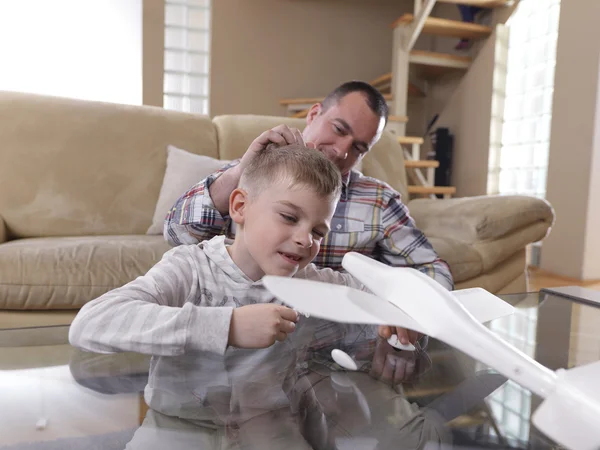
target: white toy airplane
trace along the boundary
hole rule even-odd
[[[358,253],[350,252],[345,255],[342,266],[370,290],[372,294],[347,287],[300,279],[269,276],[264,277],[264,284],[273,294],[292,307],[320,318],[343,323],[371,324],[397,326],[418,331],[445,342],[493,368],[507,377],[545,399],[533,416],[533,424],[556,442],[574,450],[600,449],[600,361],[568,370],[560,369],[555,372],[543,366],[490,331],[482,323],[513,312],[512,306],[486,291],[479,288],[449,292],[432,279],[416,270],[408,268],[392,268]]]

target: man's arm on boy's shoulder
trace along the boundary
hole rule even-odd
[[[382,220],[384,239],[378,243],[380,251],[380,255],[377,259],[391,266],[398,267],[411,267],[433,278],[448,290],[452,290],[454,286],[453,278],[448,264],[440,258],[426,237],[416,226],[414,220],[410,217],[408,209],[401,201],[399,194],[395,194],[388,202],[382,213]]]
[[[235,160],[225,166],[190,188],[187,192],[180,197],[170,211],[165,219],[163,233],[164,237],[170,245],[175,246],[185,244],[195,244],[211,238],[218,235],[227,234],[230,222],[228,214],[221,212],[214,203],[210,193],[210,187],[222,174],[239,163],[239,160]]]
[[[192,301],[201,297],[197,264],[203,261],[202,255],[196,256],[194,252],[204,253],[198,246],[183,246],[171,250],[146,274],[119,288],[115,289],[84,305],[69,328],[69,340],[72,345],[94,352],[105,353],[129,351],[152,355],[175,356],[189,352],[210,351],[223,354],[227,346],[232,307],[210,307],[196,306]]]

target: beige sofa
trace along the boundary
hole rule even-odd
[[[0,310],[0,327],[20,320],[43,324],[62,323],[86,302],[141,275],[153,265],[169,247],[160,235],[144,235],[151,222],[165,171],[167,145],[171,144],[191,152],[223,159],[240,157],[253,138],[266,129],[282,122],[302,127],[304,120],[261,116],[221,116],[214,119],[149,107],[137,107],[4,92],[0,92]],[[544,201],[522,197],[482,197],[447,200],[416,200],[408,203],[412,215],[431,240],[441,257],[449,262],[458,288],[481,286],[493,292],[521,291],[526,289],[525,266],[525,248],[527,244],[541,239],[546,235],[553,220],[553,211]],[[387,133],[363,162],[363,173],[385,180],[407,197],[402,151]],[[25,315],[17,310],[32,310]],[[71,310],[64,314],[56,310]]]

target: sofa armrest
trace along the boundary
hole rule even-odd
[[[8,239],[8,235],[5,222],[4,221],[2,217],[0,215],[0,244],[7,241]]]
[[[554,211],[548,202],[534,197],[522,196],[479,196],[441,200],[429,199],[417,199],[407,203],[410,213],[419,228],[429,237],[450,237],[457,240],[469,243],[497,239],[534,224],[542,222],[547,224],[546,235],[554,220]]]

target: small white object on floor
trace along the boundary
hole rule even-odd
[[[398,339],[397,335],[394,334],[388,339],[388,343],[393,347],[399,350],[413,351],[417,350],[413,344],[402,344]]]
[[[348,370],[354,371],[358,370],[358,366],[351,356],[341,350],[337,349],[333,349],[331,352],[332,359],[339,365],[344,368]]]
[[[45,418],[40,418],[36,423],[35,427],[37,428],[35,429],[40,431],[46,429],[48,422],[49,421]]]

